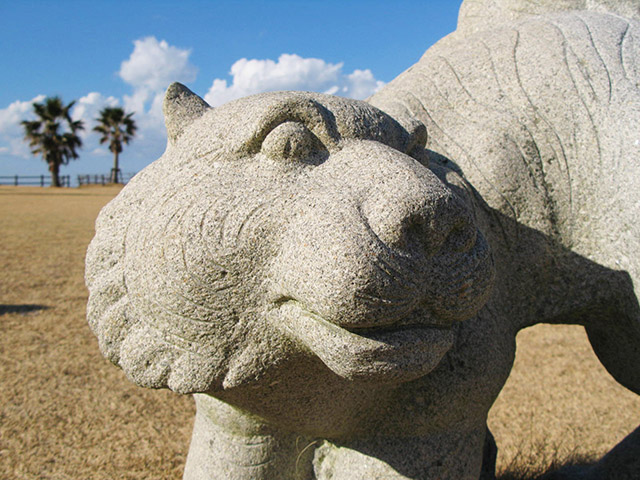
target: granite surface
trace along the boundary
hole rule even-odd
[[[428,50],[420,61],[365,102],[312,93],[278,92],[244,98],[213,109],[181,84],[168,88],[164,108],[169,141],[165,154],[139,174],[100,214],[87,256],[88,318],[104,355],[141,386],[196,394],[197,413],[185,479],[387,479],[493,479],[496,447],[486,424],[486,417],[513,364],[516,332],[538,322],[583,324],[602,363],[621,384],[640,394],[639,242],[640,114],[640,2],[597,0],[528,1],[466,0],[461,8],[458,30]],[[640,469],[637,430],[594,466],[555,472],[557,479],[633,478]]]

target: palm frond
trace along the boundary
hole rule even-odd
[[[82,146],[82,142],[76,133],[84,129],[84,123],[80,120],[73,120],[69,112],[75,103],[75,100],[65,105],[59,96],[47,97],[42,103],[33,103],[33,110],[37,118],[36,120],[20,122],[24,130],[24,140],[28,142],[34,155],[41,155],[44,161],[49,164],[50,170],[56,169],[62,164],[66,164],[69,160],[78,158],[77,150]]]

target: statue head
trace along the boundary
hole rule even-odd
[[[88,250],[86,279],[90,292],[88,319],[105,356],[121,367],[134,382],[147,387],[167,387],[182,393],[200,392],[219,393],[250,385],[258,388],[293,358],[312,359],[309,365],[342,381],[369,384],[399,384],[427,375],[454,343],[452,324],[473,316],[488,298],[494,272],[487,244],[477,230],[470,209],[426,167],[424,127],[417,124],[408,131],[383,112],[366,103],[327,95],[295,92],[267,93],[241,99],[213,109],[183,86],[174,83],[167,92],[164,106],[169,142],[165,154],[135,177],[101,213],[96,224],[96,235]]]

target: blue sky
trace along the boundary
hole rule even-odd
[[[181,81],[215,106],[238,96],[274,89],[315,90],[362,99],[416,62],[427,48],[455,28],[460,1],[452,0],[344,1],[194,1],[89,1],[0,0],[0,69],[2,76],[0,95],[0,175],[47,173],[46,163],[31,155],[23,140],[19,121],[29,118],[32,101],[59,94],[65,102],[77,100],[72,116],[85,121],[84,145],[79,159],[62,168],[61,174],[107,173],[111,166],[111,155],[91,131],[93,120],[105,105],[118,105],[135,112],[140,134],[122,154],[121,167],[124,172],[137,172],[162,154],[166,140],[160,109],[162,92],[171,81]]]

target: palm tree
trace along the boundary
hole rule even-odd
[[[70,115],[70,109],[74,106],[75,100],[65,106],[59,96],[45,98],[43,103],[34,103],[33,108],[38,119],[31,121],[22,121],[21,123],[24,128],[24,138],[29,144],[34,155],[42,155],[43,159],[48,165],[51,176],[51,186],[60,187],[59,170],[61,165],[66,165],[72,159],[78,159],[77,149],[81,147],[82,143],[77,133],[85,128],[81,120],[73,121]],[[66,131],[63,131],[66,123]]]
[[[119,107],[107,107],[100,111],[100,117],[95,120],[99,123],[93,130],[102,134],[100,140],[100,144],[109,142],[109,149],[114,155],[114,164],[111,173],[111,183],[117,183],[120,175],[119,162],[119,154],[122,152],[123,144],[129,144],[135,134],[137,127],[132,117],[134,113],[125,114],[125,111]]]

